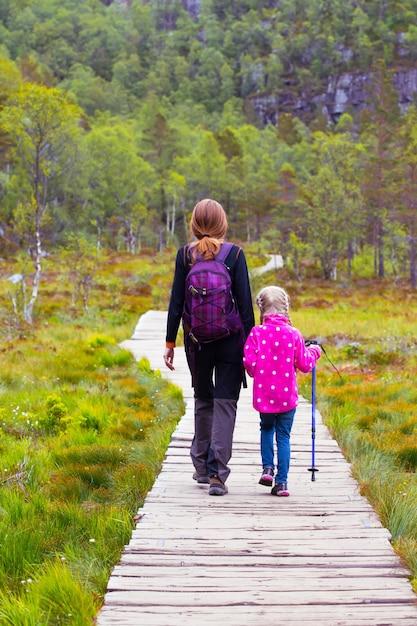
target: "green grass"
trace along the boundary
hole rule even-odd
[[[146,360],[136,365],[130,353],[116,346],[118,341],[129,337],[140,313],[149,306],[149,296],[132,292],[132,284],[137,284],[144,270],[139,257],[110,257],[98,272],[89,310],[71,309],[70,292],[60,289],[65,278],[57,269],[59,258],[49,261],[34,328],[16,327],[10,340],[0,342],[0,623],[14,626],[63,624],[83,626],[90,623],[101,604],[109,575],[131,533],[134,514],[143,501],[158,471],[173,429],[184,408],[181,393],[150,369]],[[117,295],[101,281],[106,275],[120,275]],[[8,315],[7,286],[0,281],[0,306]],[[163,266],[156,264],[153,273],[146,274],[147,285],[158,278]],[[9,265],[4,272],[13,272]]]
[[[318,388],[319,406],[329,427],[352,464],[353,472],[360,484],[362,493],[366,495],[377,511],[382,521],[391,531],[393,546],[404,559],[411,570],[413,587],[417,591],[417,417],[416,411],[417,393],[415,382],[417,375],[417,335],[413,321],[417,313],[417,295],[405,289],[371,282],[357,283],[341,292],[340,287],[317,283],[304,288],[296,285],[293,294],[295,309],[292,316],[294,324],[307,336],[321,337],[331,357],[341,371],[343,381],[338,377],[323,357],[318,366]],[[306,396],[310,392],[308,379],[304,379],[301,387]]]
[[[25,327],[5,331],[0,340],[0,604],[0,623],[22,626],[58,624],[88,624],[101,604],[111,566],[118,560],[122,547],[130,537],[133,514],[151,486],[183,404],[179,390],[163,382],[159,374],[151,371],[146,360],[137,365],[116,343],[130,335],[139,314],[150,308],[167,308],[174,256],[172,250],[156,257],[115,255],[105,258],[97,273],[88,312],[71,306],[71,294],[59,257],[48,259],[35,328]],[[417,339],[414,323],[417,313],[417,297],[407,289],[365,279],[341,286],[314,280],[304,285],[289,280],[284,271],[255,278],[253,292],[267,284],[285,285],[292,299],[292,320],[305,336],[321,337],[343,375],[342,383],[323,358],[320,363],[318,382],[320,410],[351,463],[362,489],[392,533],[394,547],[409,565],[417,591],[417,481],[416,477],[417,419],[416,411]],[[0,326],[8,316],[7,283],[0,278]],[[263,258],[255,246],[248,256],[249,267],[262,264]],[[13,274],[13,265],[6,266],[2,275]],[[305,377],[301,387],[307,395],[309,382]]]

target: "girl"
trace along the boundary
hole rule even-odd
[[[246,261],[243,252],[238,246],[225,242],[228,225],[227,218],[222,206],[214,200],[204,199],[194,207],[191,220],[191,232],[195,240],[178,251],[167,321],[166,348],[164,358],[168,368],[173,370],[174,350],[179,323],[183,320],[185,349],[191,373],[195,399],[195,433],[190,452],[195,471],[193,478],[199,483],[210,483],[209,495],[223,495],[228,492],[225,483],[230,472],[228,465],[232,451],[232,442],[238,399],[244,375],[242,364],[243,348],[246,337],[255,323]],[[226,284],[228,289],[222,288],[220,284]]]
[[[263,470],[259,483],[266,486],[272,486],[274,477],[274,433],[276,438],[278,462],[274,485],[270,494],[278,496],[289,496],[287,481],[290,459],[290,435],[298,399],[298,393],[295,370],[299,370],[306,373],[312,370],[321,353],[318,345],[306,346],[300,332],[292,326],[289,316],[289,296],[281,287],[271,286],[261,290],[256,299],[261,315],[261,325],[254,327],[250,333],[245,345],[243,361],[248,374],[254,378],[253,391],[253,407],[260,412],[261,452]]]

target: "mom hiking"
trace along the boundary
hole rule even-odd
[[[168,316],[164,359],[168,369],[174,369],[174,353],[179,326],[182,321],[186,354],[194,390],[194,435],[190,452],[195,471],[192,478],[199,483],[209,485],[208,495],[221,496],[226,494],[237,407],[241,386],[246,386],[246,372],[254,378],[253,405],[260,415],[262,472],[259,484],[271,487],[272,495],[289,496],[287,480],[290,462],[290,435],[298,399],[295,369],[307,372],[311,370],[320,356],[320,348],[316,345],[307,347],[301,334],[291,323],[289,312],[289,298],[284,289],[275,286],[264,288],[257,297],[260,314],[261,324],[256,327],[248,272],[244,251],[236,244],[226,241],[228,225],[226,213],[219,203],[211,199],[204,199],[197,203],[192,214],[190,226],[191,241],[177,251]],[[274,454],[274,438],[277,446],[277,455]]]

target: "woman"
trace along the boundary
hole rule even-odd
[[[191,221],[191,232],[196,240],[178,250],[167,322],[166,349],[164,359],[168,369],[173,369],[175,342],[181,318],[183,322],[185,349],[191,373],[195,399],[195,432],[190,453],[195,469],[193,477],[198,483],[210,484],[209,495],[223,495],[227,493],[226,481],[230,472],[228,465],[232,451],[232,442],[238,401],[241,385],[245,381],[242,363],[244,341],[254,325],[254,317],[248,273],[244,253],[238,246],[225,242],[228,225],[226,215],[222,206],[214,200],[204,199],[197,203],[193,211]]]

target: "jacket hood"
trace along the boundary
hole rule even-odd
[[[264,324],[289,324],[289,321],[287,316],[283,314],[277,313],[279,314],[272,313],[274,314],[268,314],[264,316],[263,321]]]

